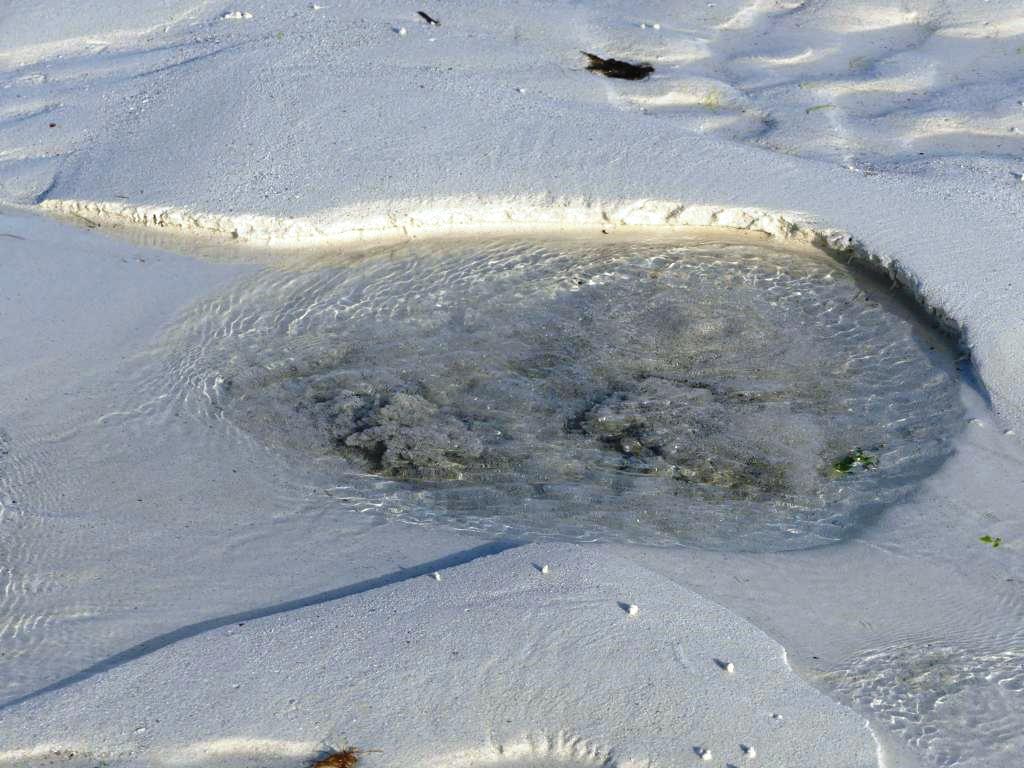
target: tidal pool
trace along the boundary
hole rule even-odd
[[[818,252],[785,250],[761,243],[560,240],[412,243],[291,270],[269,269],[193,309],[172,337],[175,377],[206,418],[222,418],[296,461],[329,463],[340,493],[375,499],[382,515],[494,533],[752,550],[802,548],[839,540],[908,492],[947,457],[963,419],[952,347],[879,283]]]

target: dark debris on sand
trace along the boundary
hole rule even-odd
[[[589,60],[586,70],[598,73],[611,78],[630,80],[641,80],[646,78],[654,72],[654,67],[645,63],[636,64],[611,58],[606,59],[584,51],[581,51]]]
[[[364,750],[357,748],[347,748],[341,751],[333,753],[315,762],[310,768],[355,768],[359,762],[361,755],[371,752],[378,752],[381,750]]]

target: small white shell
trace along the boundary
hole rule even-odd
[[[723,668],[725,672],[731,674],[735,672],[735,666],[733,662],[729,661],[730,662],[726,662]]]
[[[550,573],[550,569],[549,565],[545,564],[541,567],[540,571],[542,574],[546,574]]]
[[[442,579],[441,574],[437,571],[433,572],[432,577],[435,581],[441,581]]]
[[[404,27],[400,27],[395,30],[396,32],[399,36],[403,36],[407,35],[407,29]]]
[[[639,612],[639,607],[635,604],[629,604],[627,610],[628,615],[632,616],[636,616]]]
[[[700,758],[704,761],[709,761],[713,759],[713,756],[709,748],[701,747],[698,751]]]
[[[742,749],[746,758],[750,760],[755,759],[757,755],[756,749],[754,747],[746,745],[742,745]]]

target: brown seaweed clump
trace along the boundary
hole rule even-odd
[[[598,73],[610,78],[630,80],[641,80],[646,78],[654,72],[654,67],[645,63],[636,64],[611,58],[606,59],[587,52],[581,51],[589,60],[586,70]]]
[[[315,762],[310,768],[355,768],[357,765],[361,756],[369,752],[378,752],[381,750],[364,750],[354,747],[350,747],[343,750],[331,754]]]

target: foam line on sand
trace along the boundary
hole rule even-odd
[[[763,235],[786,244],[812,246],[843,258],[856,260],[907,288],[918,302],[956,337],[965,333],[964,325],[924,293],[919,279],[896,259],[870,251],[850,233],[828,226],[803,213],[656,199],[605,200],[528,198],[481,200],[458,198],[392,201],[326,210],[310,216],[278,217],[255,214],[223,214],[170,206],[148,206],[106,201],[47,199],[37,206],[47,213],[89,225],[148,230],[153,228],[184,239],[178,243],[187,248],[188,238],[217,238],[281,250],[325,249],[440,236],[535,235],[549,233],[608,233],[638,230],[689,233],[697,229]]]

